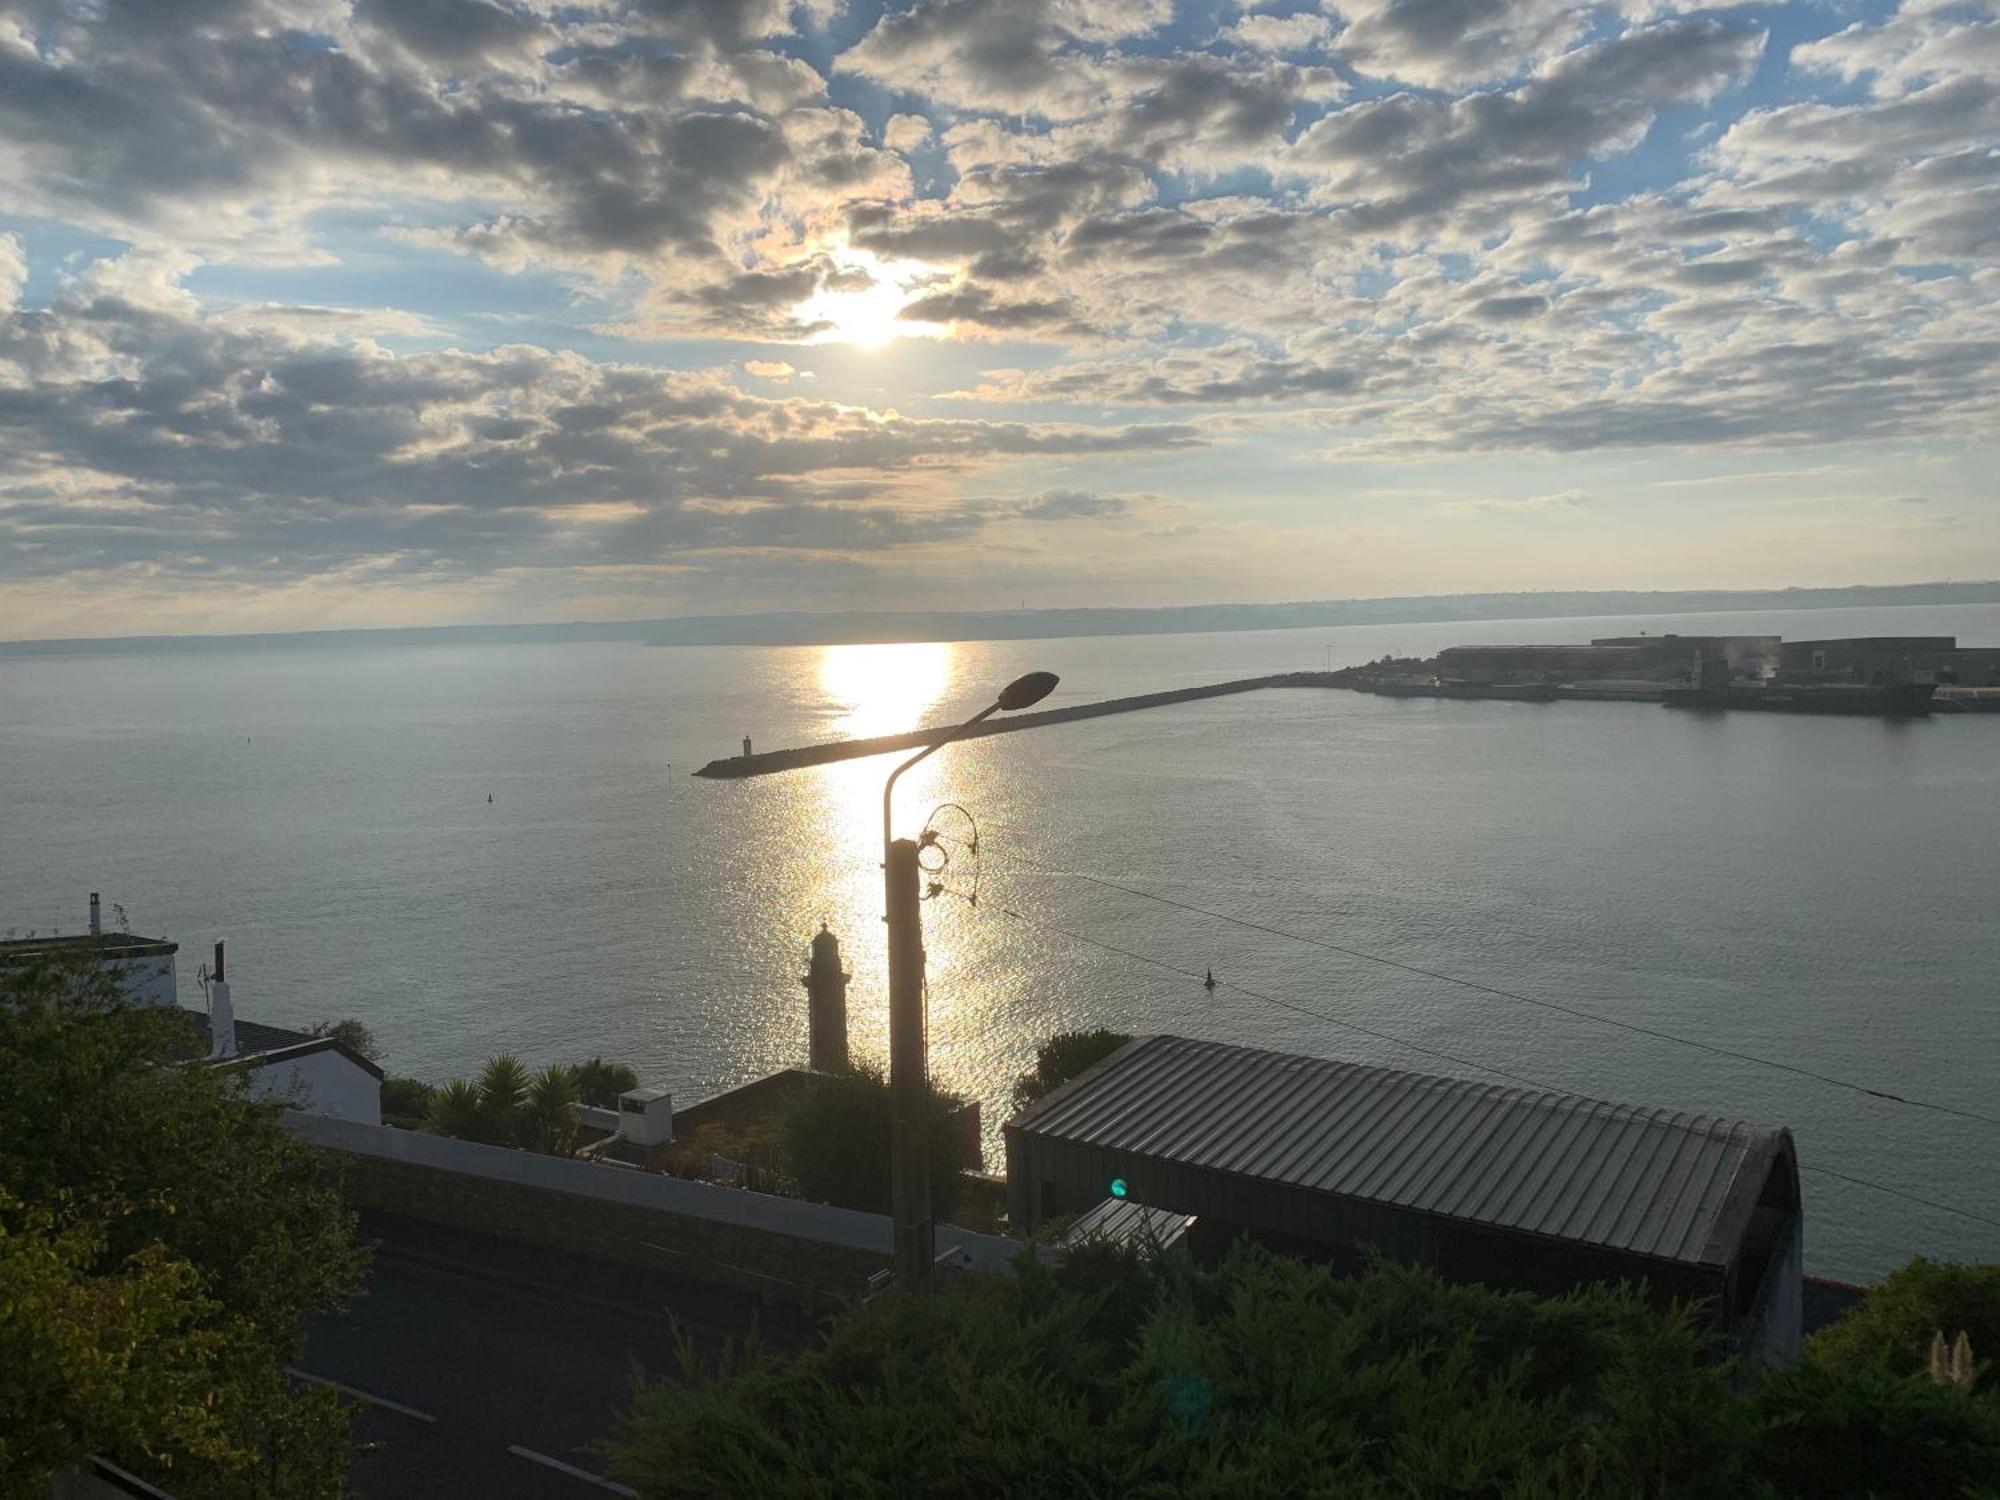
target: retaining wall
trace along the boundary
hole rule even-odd
[[[345,1153],[345,1191],[357,1206],[459,1227],[617,1263],[670,1270],[816,1308],[857,1294],[892,1261],[893,1227],[889,1217],[589,1162],[566,1159],[382,1126],[290,1113],[285,1126],[313,1143]],[[1008,1265],[1022,1247],[1010,1239],[939,1225],[936,1247],[966,1269],[992,1270]]]

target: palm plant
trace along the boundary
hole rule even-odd
[[[509,1052],[502,1052],[488,1059],[475,1078],[483,1106],[496,1121],[509,1121],[525,1106],[530,1075],[518,1056]]]
[[[486,1118],[479,1090],[475,1085],[463,1079],[454,1079],[433,1092],[428,1102],[426,1120],[432,1130],[441,1135],[462,1139],[479,1140],[485,1137]]]
[[[526,1112],[532,1123],[531,1143],[536,1150],[564,1156],[572,1154],[577,1123],[573,1110],[579,1099],[575,1067],[554,1062],[536,1073],[528,1085],[526,1096]]]

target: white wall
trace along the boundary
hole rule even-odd
[[[380,1081],[337,1050],[330,1047],[294,1058],[287,1058],[249,1068],[249,1089],[254,1098],[280,1097],[299,1111],[372,1126],[380,1126]]]
[[[175,963],[172,955],[133,958],[117,961],[122,990],[127,998],[136,1004],[171,1007],[178,1005]]]

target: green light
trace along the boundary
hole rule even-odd
[[[1128,1185],[1124,1178],[1113,1178],[1109,1185],[1109,1191],[1112,1197],[1123,1200],[1128,1194]]]

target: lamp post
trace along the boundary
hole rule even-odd
[[[921,879],[918,842],[892,837],[892,799],[896,781],[904,772],[994,714],[1026,708],[1044,699],[1059,682],[1054,673],[1033,671],[1008,684],[992,704],[921,749],[890,772],[883,794],[883,829],[890,1023],[890,1081],[892,1100],[892,1187],[895,1273],[901,1286],[914,1291],[928,1291],[933,1283],[934,1254],[929,1185],[927,1042],[920,905]]]

